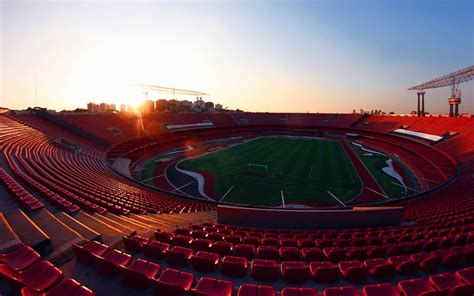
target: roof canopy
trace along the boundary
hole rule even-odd
[[[465,68],[438,78],[423,83],[409,88],[408,90],[420,90],[433,88],[437,88],[446,86],[450,86],[454,84],[458,84],[474,79],[474,65],[469,67]]]

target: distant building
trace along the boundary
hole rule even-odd
[[[99,112],[99,105],[94,103],[89,103],[88,102],[87,107],[88,112]]]
[[[115,104],[111,104],[110,106],[110,110],[116,111],[116,105]]]
[[[199,110],[201,110],[205,108],[205,103],[202,99],[202,97],[197,97],[196,100],[193,105],[194,109]]]
[[[127,109],[125,104],[121,104],[120,107],[120,112],[124,113],[128,110]]]
[[[110,107],[109,105],[105,103],[101,103],[99,106],[99,112],[106,112]]]
[[[205,105],[204,105],[206,109],[214,109],[214,103],[212,102],[205,102]]]
[[[216,104],[215,107],[216,110],[222,110],[223,108],[221,104]]]

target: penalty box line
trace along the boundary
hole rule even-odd
[[[339,199],[333,194],[328,190],[327,191],[328,195],[329,194],[341,204],[341,205],[345,207],[346,205]]]

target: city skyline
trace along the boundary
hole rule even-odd
[[[381,109],[388,112],[407,113],[416,109],[416,92],[406,90],[411,86],[474,64],[474,5],[472,1],[374,1],[305,1],[294,3],[264,1],[255,3],[245,2],[121,2],[112,1],[46,2],[37,1],[23,2],[4,1],[0,4],[1,50],[0,106],[22,109],[36,105],[36,92],[39,106],[58,110],[82,107],[91,102],[137,104],[145,99],[143,92],[129,89],[131,84],[145,83],[193,89],[212,94],[208,100],[217,100],[232,109],[261,112],[350,112],[354,109]],[[436,114],[448,112],[449,87],[426,91],[426,111]],[[473,81],[460,85],[462,96],[461,113],[474,113],[474,85]]]

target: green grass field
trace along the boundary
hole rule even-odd
[[[222,201],[266,205],[280,205],[282,201],[282,191],[286,203],[309,202],[316,202],[334,205],[340,203],[327,192],[329,191],[343,202],[354,199],[361,190],[361,182],[347,155],[339,142],[310,138],[268,137],[264,137],[253,140],[192,159],[188,159],[180,163],[180,167],[187,170],[195,170],[206,171],[214,176],[214,189],[217,196],[225,197]]]

